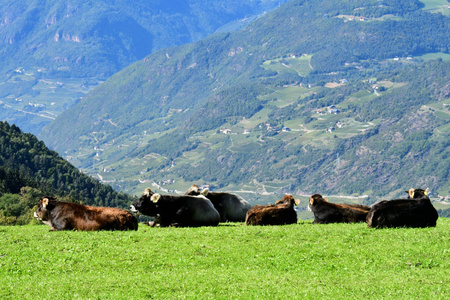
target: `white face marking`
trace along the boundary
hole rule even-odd
[[[135,209],[134,205],[130,205],[130,208],[131,212],[135,213],[138,212],[136,208]]]

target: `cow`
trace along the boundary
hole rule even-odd
[[[192,187],[186,191],[185,195],[194,195],[194,196],[202,194],[211,201],[215,208],[219,213],[221,222],[244,222],[246,215],[247,211],[251,208],[250,204],[240,196],[234,194],[223,192],[211,192],[207,189],[203,189],[201,192],[197,185],[192,185]]]
[[[168,195],[162,195],[151,191],[148,187],[141,197],[131,205],[130,210],[135,213],[139,212],[145,215],[154,217],[158,220],[151,225],[158,225],[161,227],[188,227],[211,226],[217,226],[220,221],[220,216],[209,199],[202,195],[194,196],[184,195],[180,196]]]
[[[96,207],[67,202],[57,201],[55,197],[45,196],[40,199],[37,209],[34,213],[34,217],[50,227],[50,231],[71,230],[89,231],[106,230],[138,230],[138,222],[135,216],[123,209],[108,207]]]
[[[328,199],[324,198],[319,194],[313,194],[310,198],[309,208],[311,209],[314,215],[314,219],[313,223],[317,224],[338,223],[349,223],[364,222],[366,221],[366,217],[371,207],[362,205],[354,204],[340,204],[332,203],[328,202]]]
[[[366,221],[368,227],[375,228],[402,227],[413,227],[417,228],[430,227],[435,227],[438,218],[438,214],[436,210],[433,206],[428,196],[428,190],[418,189],[411,189],[408,191],[408,198],[406,199],[384,200],[373,205],[367,216]]]
[[[283,199],[279,200],[273,205],[256,205],[249,209],[246,215],[245,222],[246,225],[278,225],[293,224],[297,223],[297,214],[293,206],[299,204],[299,200],[294,198],[292,195],[285,195]]]

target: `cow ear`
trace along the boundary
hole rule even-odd
[[[161,196],[160,194],[156,193],[151,196],[151,201],[155,203],[157,203],[159,200]]]
[[[310,205],[313,205],[314,203],[314,199],[312,196],[310,199]]]
[[[323,199],[327,202],[329,202],[328,198]]]
[[[300,202],[300,199],[294,199],[295,206],[296,204],[298,206]]]
[[[206,188],[202,190],[200,194],[204,196],[207,196],[209,192],[209,190],[210,189]]]
[[[46,208],[49,202],[49,199],[47,198],[43,198],[42,200],[42,204],[43,208]]]
[[[194,184],[191,186],[191,190],[196,193],[198,193],[199,188],[198,185]]]
[[[410,198],[414,198],[414,188],[410,188],[412,189],[409,189],[408,193]]]
[[[429,189],[428,186],[424,192],[425,196],[428,196],[429,192]]]

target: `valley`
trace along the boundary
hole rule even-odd
[[[100,142],[93,148],[80,148],[77,157],[68,157],[69,161],[76,165],[87,163],[83,169],[93,176],[119,189],[138,195],[148,186],[157,182],[167,182],[159,190],[183,193],[192,183],[212,185],[211,187],[245,194],[246,198],[264,203],[275,194],[291,193],[309,195],[316,190],[303,190],[297,185],[291,184],[296,180],[290,177],[280,180],[254,180],[223,186],[212,171],[199,172],[210,180],[192,178],[188,181],[185,170],[208,168],[211,166],[211,153],[221,153],[213,155],[217,161],[223,161],[230,156],[246,156],[264,151],[274,143],[286,148],[297,148],[296,154],[270,158],[267,162],[254,160],[254,166],[243,168],[240,172],[245,178],[245,173],[258,168],[266,162],[272,169],[301,168],[295,156],[314,148],[333,151],[345,140],[364,135],[371,130],[376,130],[382,123],[381,117],[362,122],[352,107],[361,106],[380,97],[387,96],[408,84],[373,78],[363,83],[362,88],[350,93],[335,105],[326,105],[310,110],[310,114],[294,117],[281,115],[274,118],[273,114],[278,110],[301,111],[308,105],[301,100],[321,92],[351,84],[342,79],[333,86],[331,82],[321,86],[304,86],[303,84],[275,86],[271,92],[258,98],[266,103],[265,107],[249,118],[242,118],[238,121],[227,122],[212,130],[194,133],[186,139],[186,143],[195,146],[176,157],[167,156],[152,152],[152,146],[165,136],[177,132],[172,129],[156,133],[125,134],[106,144],[101,143],[102,139],[94,132],[87,139]],[[444,121],[449,119],[448,99],[440,103],[431,104],[429,111],[438,118]],[[337,174],[349,164],[343,153],[336,153],[331,165]],[[172,118],[176,118],[184,111],[172,108],[170,113],[159,118],[160,123],[170,123]],[[444,131],[448,124],[435,130],[432,138],[438,140],[449,135]],[[348,201],[353,201],[362,195],[355,193],[344,197]],[[291,71],[293,67],[279,69],[278,74]],[[263,64],[277,68],[277,63],[272,62]],[[394,62],[412,64],[410,60]],[[359,155],[365,151],[374,152],[366,147]],[[298,61],[292,64],[299,66]],[[417,62],[422,58],[414,58]],[[308,68],[307,62],[303,67]],[[441,193],[447,192],[444,188]]]
[[[23,130],[37,135],[42,129],[46,125],[53,121],[61,113],[77,103],[87,93],[104,81],[94,78],[46,78],[44,69],[32,69],[16,68],[15,70],[7,80],[0,83],[0,116],[4,121],[14,122],[18,119],[21,120]]]

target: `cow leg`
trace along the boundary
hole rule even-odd
[[[65,230],[69,230],[73,229],[73,228],[69,222],[67,220],[63,219],[59,219],[58,221],[54,222],[52,220],[52,227],[51,231]]]

